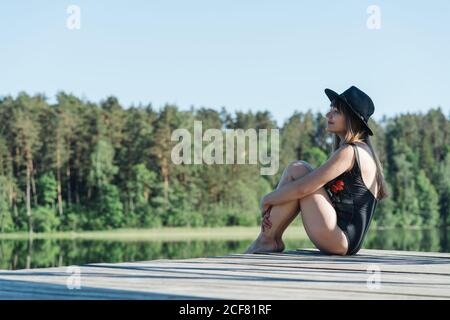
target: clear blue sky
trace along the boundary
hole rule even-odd
[[[224,105],[228,111],[269,110],[280,125],[296,110],[326,111],[329,103],[323,91],[327,87],[340,92],[354,84],[368,93],[376,104],[374,119],[406,112],[423,112],[440,105],[448,116],[450,106],[450,1],[371,1],[355,0],[333,1],[206,1],[99,1],[20,0],[0,3],[0,95],[14,95],[23,90],[32,94],[42,92],[52,99],[58,90],[64,90],[97,103],[109,95],[116,95],[124,107],[140,103],[152,103],[157,110],[166,102],[176,103],[183,111],[191,106],[218,109]],[[81,10],[81,30],[69,30],[66,26],[67,6],[77,4]],[[381,8],[381,29],[371,30],[365,24],[370,15],[365,11],[373,3]]]

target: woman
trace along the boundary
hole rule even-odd
[[[374,134],[368,126],[369,117],[374,113],[374,104],[369,96],[353,85],[340,95],[329,89],[324,90],[331,102],[330,110],[326,115],[328,120],[327,131],[334,134],[333,152],[330,158],[321,166],[315,169],[303,160],[293,162],[285,169],[276,190],[263,197],[261,201],[263,220],[260,234],[245,253],[268,252],[280,252],[284,250],[282,235],[284,231],[300,211],[307,235],[316,247],[325,254],[348,255],[356,254],[361,247],[378,202],[388,196],[382,167],[368,137]]]

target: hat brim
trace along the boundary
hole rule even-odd
[[[358,114],[348,102],[344,99],[337,93],[334,91],[330,89],[327,88],[323,91],[325,91],[325,93],[331,102],[336,99],[339,99],[345,103],[350,109],[352,111],[357,115],[359,115]],[[362,124],[363,124],[367,131],[370,136],[373,136],[373,132],[363,120],[360,120]]]
[[[325,91],[325,93],[331,102],[337,98],[339,98],[339,94],[332,90],[327,88],[327,89],[323,90]]]

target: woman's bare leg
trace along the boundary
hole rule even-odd
[[[284,250],[284,244],[282,240],[282,236],[285,230],[298,214],[300,209],[300,204],[298,199],[278,205],[273,206],[270,211],[270,221],[272,226],[269,228],[263,228],[254,243],[249,247],[245,253],[264,252],[280,252]],[[278,189],[285,184],[301,177],[313,170],[313,169],[310,165],[303,161],[297,161],[290,164],[284,171],[277,188]]]
[[[273,221],[279,218],[279,227],[273,230],[274,236],[278,246],[280,252],[284,250],[285,246],[282,240],[282,236],[284,232],[287,228],[294,220],[297,217],[300,210],[300,204],[299,200],[295,200],[278,206],[277,211],[272,213],[273,209],[270,212],[270,220],[273,228]],[[301,161],[296,161],[298,162],[291,163],[290,167],[286,168],[284,173],[277,188],[278,189],[282,186],[287,183],[298,179],[302,177],[314,169],[308,163]]]

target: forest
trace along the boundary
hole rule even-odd
[[[82,230],[102,230],[120,228],[152,228],[168,226],[257,226],[260,222],[259,202],[261,197],[275,188],[285,167],[293,160],[306,160],[316,168],[324,163],[331,154],[331,134],[327,132],[325,113],[293,110],[292,115],[279,127],[269,111],[228,113],[224,106],[219,111],[207,107],[194,108],[184,111],[175,105],[167,104],[157,110],[151,104],[125,107],[112,95],[96,104],[61,91],[57,94],[54,104],[43,94],[30,95],[24,92],[14,96],[0,96],[0,232],[40,232]],[[379,203],[372,223],[381,227],[430,227],[450,225],[450,116],[438,107],[423,113],[407,113],[388,118],[384,115],[379,123],[372,120],[368,123],[374,132],[371,140],[383,166],[390,196]],[[171,133],[178,128],[185,128],[192,132],[195,120],[202,121],[203,129],[279,129],[279,170],[274,175],[260,175],[260,164],[174,164],[171,160],[171,150],[177,142],[171,140]]]

